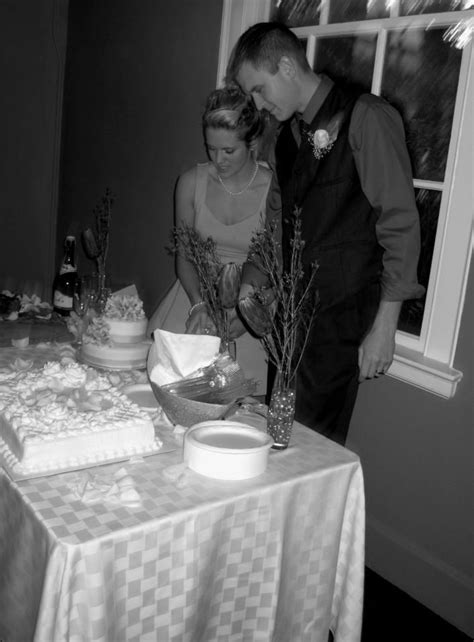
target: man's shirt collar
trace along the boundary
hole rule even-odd
[[[301,117],[309,126],[315,117],[332,88],[334,84],[330,78],[323,74],[320,74],[320,82],[304,111],[301,116]]]

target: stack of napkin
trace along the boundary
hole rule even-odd
[[[147,368],[150,380],[160,387],[180,380],[207,366],[215,360],[219,354],[220,342],[219,337],[205,335],[179,334],[158,329],[153,334],[154,339],[148,355]]]

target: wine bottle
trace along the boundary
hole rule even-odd
[[[75,261],[75,256],[76,240],[74,236],[67,236],[64,243],[64,257],[58,273],[53,284],[53,306],[55,311],[61,315],[68,316],[73,308],[73,297],[74,291],[78,278],[77,269]]]

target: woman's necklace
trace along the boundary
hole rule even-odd
[[[223,188],[229,195],[233,196],[237,196],[242,194],[248,190],[254,181],[257,175],[259,167],[258,163],[255,159],[255,168],[248,184],[240,191],[234,192],[228,189],[224,183],[218,172],[217,174],[218,180]]]

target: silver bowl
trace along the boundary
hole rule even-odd
[[[156,399],[171,422],[187,427],[204,421],[221,419],[232,406],[234,402],[226,404],[215,404],[191,400],[181,397],[164,390],[154,382],[150,381],[151,386]]]
[[[159,357],[157,344],[154,340],[147,355],[147,371],[149,381],[156,399],[171,422],[187,427],[203,421],[221,419],[226,412],[231,408],[234,402],[223,404],[215,404],[192,400],[184,398],[165,390],[151,379],[152,372],[154,368],[158,363]]]

